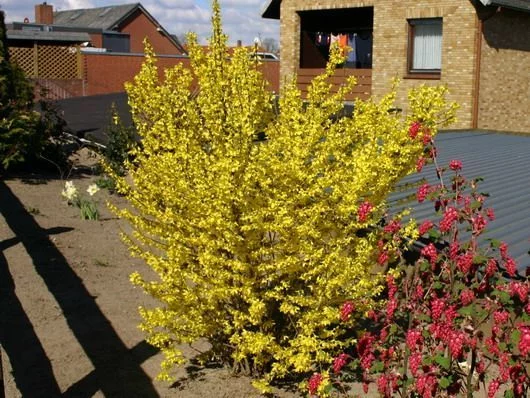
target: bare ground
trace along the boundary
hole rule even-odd
[[[155,302],[129,282],[129,274],[137,270],[147,272],[146,266],[139,260],[131,258],[119,237],[120,230],[128,227],[106,210],[105,201],[109,199],[121,206],[125,200],[104,191],[97,192],[102,218],[98,221],[81,220],[78,209],[68,205],[60,195],[65,181],[53,176],[24,174],[0,179],[0,334],[3,379],[6,397],[207,397],[259,397],[248,377],[235,377],[226,369],[219,367],[201,367],[191,362],[175,371],[176,384],[155,381],[162,355],[144,341],[144,336],[137,326],[140,321],[137,309],[139,305],[154,306]],[[70,177],[82,193],[95,178],[89,174],[75,172]],[[297,397],[297,393],[283,390],[278,392],[278,397]],[[95,160],[82,156],[75,160],[85,165]],[[194,350],[184,347],[186,355],[192,359]]]

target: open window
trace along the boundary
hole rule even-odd
[[[414,78],[435,79],[439,79],[441,75],[442,53],[442,18],[427,18],[425,19],[414,19],[408,20],[409,28],[407,67],[408,77]]]
[[[372,68],[373,7],[362,7],[358,8],[331,9],[304,11],[299,12],[301,23],[300,52],[300,68],[324,68],[329,58],[329,51],[331,43],[337,41],[340,47],[348,47],[352,49],[347,55],[347,61],[341,66],[347,68]]]

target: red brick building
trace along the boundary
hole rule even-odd
[[[176,37],[172,35],[139,3],[103,7],[87,9],[78,9],[53,12],[53,6],[44,2],[35,6],[35,24],[17,24],[13,28],[27,29],[31,26],[44,26],[55,32],[87,32],[90,37],[90,47],[103,48],[110,52],[133,53],[143,53],[143,42],[144,38],[148,39],[157,54],[176,55],[186,53]]]
[[[174,35],[169,34],[139,3],[89,9],[69,10],[54,12],[52,5],[44,3],[35,6],[35,22],[16,22],[8,25],[7,37],[12,59],[18,62],[28,77],[36,82],[38,95],[41,87],[46,89],[48,97],[54,99],[124,92],[124,82],[131,81],[139,71],[144,58],[144,38],[148,39],[157,55],[160,75],[166,69],[182,62],[186,66],[190,64],[185,49]],[[270,89],[277,92],[279,87],[279,64],[277,60],[263,60],[261,67],[265,77],[270,83]]]

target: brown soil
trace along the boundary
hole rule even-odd
[[[119,205],[125,205],[124,199],[101,191],[97,193],[101,215],[100,221],[81,220],[78,209],[68,205],[60,195],[65,181],[51,176],[26,174],[0,179],[0,329],[1,355],[5,396],[9,398],[22,397],[253,397],[259,396],[248,377],[235,377],[226,369],[219,367],[200,367],[191,362],[175,371],[176,384],[155,381],[162,355],[144,341],[144,336],[137,326],[140,321],[137,306],[155,306],[155,302],[128,281],[132,271],[148,272],[147,267],[139,260],[130,257],[119,236],[120,231],[127,226],[106,209],[105,202],[108,198]],[[96,177],[75,169],[70,178],[82,193]],[[78,165],[86,166],[97,162],[82,151],[75,159]],[[282,390],[277,393],[281,397],[297,397],[297,393]],[[195,351],[184,346],[185,353],[192,359]]]

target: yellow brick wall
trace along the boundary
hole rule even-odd
[[[480,81],[478,127],[485,129],[530,133],[530,14],[518,13],[504,9],[484,21],[483,32]]]
[[[409,88],[422,84],[446,84],[451,92],[450,99],[458,102],[461,107],[458,113],[458,121],[452,128],[470,128],[472,124],[473,97],[475,84],[475,56],[477,24],[476,12],[471,2],[459,0],[403,0],[399,1],[389,0],[372,0],[368,1],[346,0],[283,0],[281,4],[281,77],[286,78],[294,74],[299,64],[300,19],[296,11],[339,8],[348,8],[374,6],[373,66],[372,93],[376,99],[388,91],[392,78],[396,77],[403,78],[406,74],[408,29],[407,18],[443,17],[442,58],[441,80],[403,79],[398,94],[398,106],[403,107],[406,102],[406,94]]]

